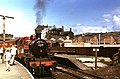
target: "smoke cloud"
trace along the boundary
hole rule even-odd
[[[36,2],[33,9],[35,10],[36,22],[37,24],[41,24],[44,16],[45,16],[46,8],[46,4],[51,0],[36,0]]]

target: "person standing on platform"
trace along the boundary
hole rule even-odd
[[[12,54],[11,53],[9,49],[7,49],[4,55],[5,55],[6,67],[7,67],[6,71],[10,71],[10,62]]]
[[[0,47],[0,59],[2,59],[3,53],[3,47]]]
[[[14,61],[17,49],[14,44],[11,48],[12,59],[11,59],[10,63],[11,67],[13,65],[15,65]]]

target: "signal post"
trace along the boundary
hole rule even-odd
[[[2,62],[4,62],[4,58],[5,48],[5,19],[8,18],[14,19],[14,17],[7,16],[1,15],[0,16],[4,18],[2,18],[3,20],[3,53]]]

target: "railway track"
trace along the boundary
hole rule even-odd
[[[85,72],[85,71],[72,68],[66,66],[60,65],[56,68],[56,69],[62,72],[70,75],[77,79],[103,79],[103,78],[96,75],[90,74],[92,73]]]
[[[53,74],[49,75],[40,77],[34,77],[34,79],[104,79],[100,77],[99,76],[88,73],[81,70],[76,69],[63,65],[58,65],[56,68],[56,70],[51,72]]]
[[[78,79],[104,79],[102,78],[97,75],[92,74],[86,71],[80,70],[80,68],[79,68],[67,58],[61,57],[54,57],[55,59],[58,63],[58,65],[56,69],[62,71],[60,72],[66,73],[72,76],[77,78]],[[91,72],[92,72],[92,71],[91,70]]]
[[[34,79],[105,79],[101,77],[99,77],[99,76],[88,73],[81,70],[79,70],[68,67],[61,65],[63,66],[59,65],[56,69],[57,70],[53,71],[51,76],[46,76],[37,78],[37,77]]]
[[[83,79],[79,77],[79,78],[78,77],[74,75],[64,71],[60,69],[56,69],[55,71],[52,71],[52,75],[50,76],[37,77],[35,77],[35,79]]]

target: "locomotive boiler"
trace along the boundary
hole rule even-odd
[[[30,39],[31,40],[29,44],[28,43],[29,49],[28,47],[29,51],[25,52],[24,51],[24,55],[22,55],[22,60],[25,64],[26,66],[33,75],[38,76],[46,74],[51,74],[51,70],[54,70],[57,65],[57,62],[51,58],[53,56],[49,56],[48,43],[43,39],[41,39],[41,32],[44,28],[44,26],[40,26],[40,24],[35,30],[35,36],[31,36]]]

